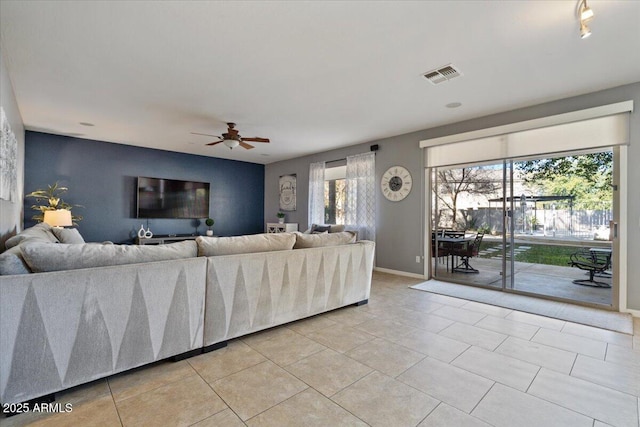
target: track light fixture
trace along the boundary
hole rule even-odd
[[[594,16],[594,12],[587,4],[587,0],[579,0],[578,5],[578,15],[580,22],[580,36],[583,40],[591,35],[591,31],[587,24]]]

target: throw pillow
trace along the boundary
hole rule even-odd
[[[306,234],[311,234],[314,230],[315,228],[320,227],[329,227],[328,233],[334,233],[341,232],[345,231],[345,225],[341,224],[321,225],[316,224],[312,224],[308,229],[303,232]]]
[[[320,234],[313,234],[295,233],[296,237],[296,242],[294,246],[294,249],[321,247],[342,245],[356,242],[356,233],[349,231],[343,231],[345,232]]]
[[[345,231],[345,225],[331,225],[330,228],[329,232],[332,233],[336,233]]]
[[[9,249],[20,244],[20,243],[29,239],[35,239],[42,242],[59,243],[59,241],[53,233],[52,228],[49,224],[43,222],[37,224],[34,226],[26,229],[14,236],[6,240],[5,245],[6,249]]]
[[[312,227],[311,232],[312,234],[317,233],[329,232],[331,228],[331,226],[329,225],[321,225],[313,224]]]
[[[164,245],[121,245],[81,244],[59,244],[55,245],[39,243],[27,243],[21,246],[22,254],[27,264],[34,273],[118,265],[131,264],[180,259],[195,257],[197,253],[196,243],[192,241],[185,241]]]
[[[19,246],[15,246],[0,254],[0,275],[8,275],[27,274],[31,273],[31,272],[24,260],[22,256],[21,251]]]
[[[265,252],[289,250],[293,248],[296,238],[294,233],[269,233],[262,234],[226,237],[207,237],[201,236],[197,237],[196,241],[198,245],[198,256],[213,256]]]
[[[73,228],[59,228],[53,227],[51,230],[56,237],[60,243],[69,244],[80,244],[85,243],[85,241],[77,229]]]

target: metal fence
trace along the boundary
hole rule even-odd
[[[514,230],[516,234],[527,234],[557,237],[588,239],[599,239],[608,240],[609,223],[613,218],[611,209],[589,210],[561,209],[517,209],[507,214],[508,220],[514,221]],[[457,228],[474,229],[483,229],[488,232],[501,233],[502,229],[502,208],[484,208],[460,210],[457,216]],[[440,211],[440,227],[453,228],[450,212]]]

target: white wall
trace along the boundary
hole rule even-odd
[[[25,133],[22,119],[20,114],[11,82],[7,70],[3,52],[0,46],[0,104],[4,110],[12,130],[16,137],[18,142],[18,155],[17,162],[18,166],[17,177],[17,200],[13,202],[0,200],[0,251],[4,249],[4,243],[6,239],[14,235],[22,229],[22,220],[24,185],[24,163]]]

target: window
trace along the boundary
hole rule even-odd
[[[335,167],[329,167],[325,169],[324,196],[324,224],[345,224],[346,190],[346,166],[337,166]]]

